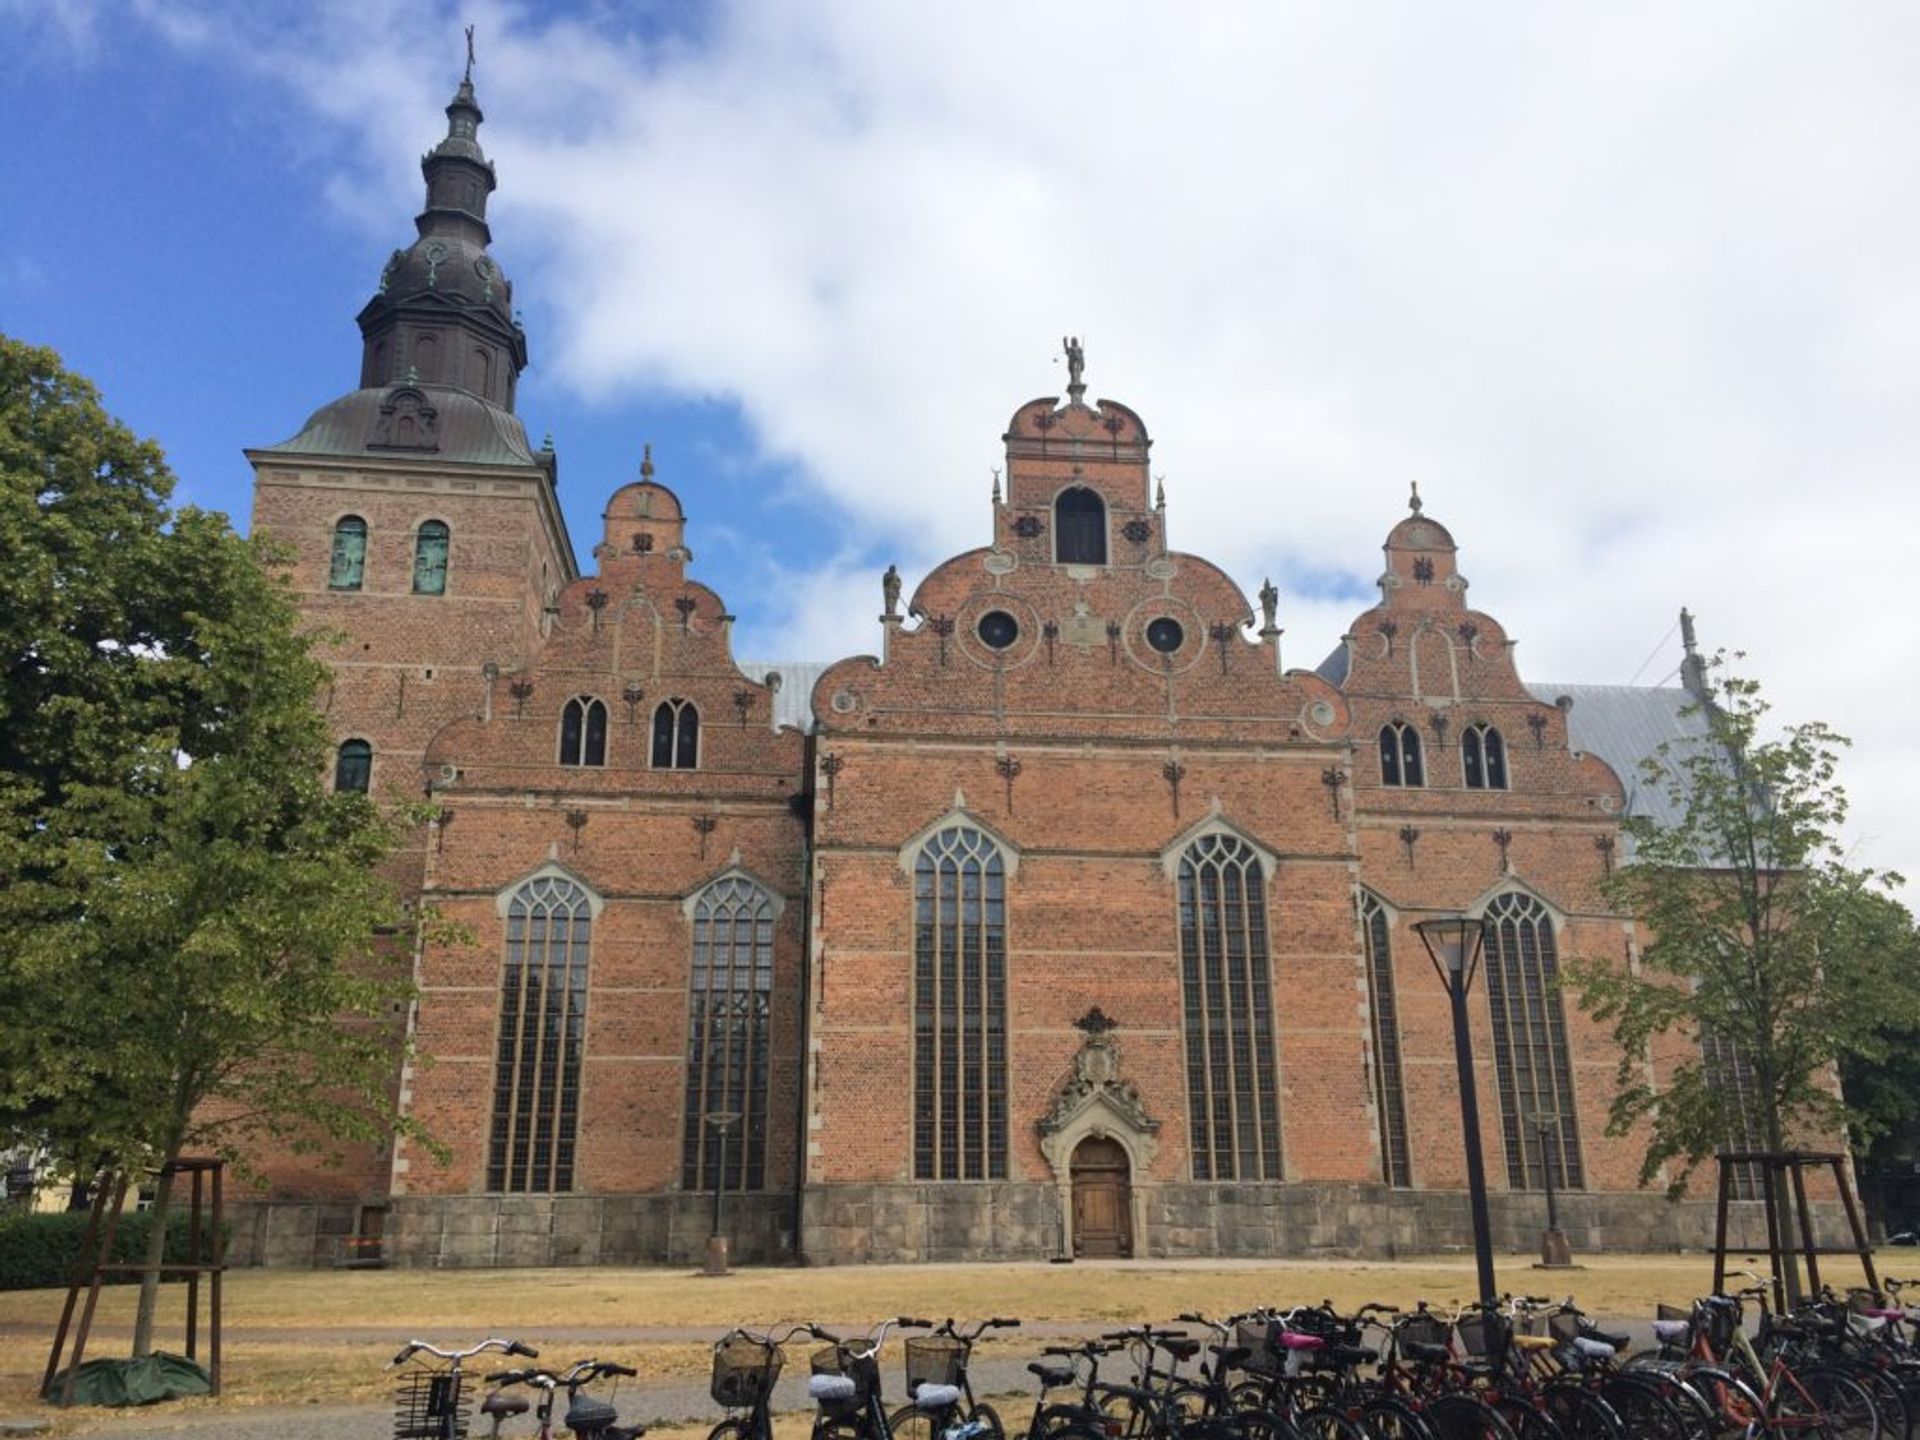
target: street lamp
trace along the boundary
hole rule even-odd
[[[737,1111],[708,1111],[703,1116],[704,1123],[713,1130],[718,1140],[713,1169],[713,1203],[711,1228],[708,1240],[704,1273],[710,1276],[726,1276],[729,1272],[729,1243],[722,1231],[722,1204],[724,1184],[727,1137],[730,1130],[742,1117]]]
[[[1542,1235],[1540,1269],[1573,1268],[1569,1243],[1564,1232],[1558,1225],[1555,1201],[1554,1179],[1558,1156],[1558,1131],[1560,1116],[1552,1112],[1536,1112],[1533,1117],[1533,1125],[1540,1142],[1539,1150],[1544,1181],[1546,1204],[1546,1228]]]
[[[1481,1302],[1490,1306],[1497,1298],[1487,1194],[1466,1002],[1480,956],[1485,924],[1475,916],[1455,915],[1419,921],[1412,926],[1421,939],[1449,995],[1464,1134],[1466,1166]]]

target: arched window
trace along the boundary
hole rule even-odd
[[[562,1192],[573,1186],[591,922],[588,898],[583,888],[561,876],[542,875],[522,885],[507,903],[507,937],[487,1179],[489,1191]]]
[[[335,792],[367,793],[370,787],[372,752],[370,743],[362,739],[348,739],[340,745],[337,752],[334,785]]]
[[[1485,910],[1485,961],[1501,1112],[1511,1188],[1542,1188],[1550,1166],[1558,1188],[1581,1188],[1583,1175],[1562,997],[1558,985],[1557,952],[1551,916],[1535,897],[1512,892],[1496,897]]]
[[[699,896],[694,905],[682,1186],[688,1191],[764,1189],[770,1077],[769,1046],[775,906],[767,892],[742,876],[720,879]],[[717,1112],[738,1116],[723,1137],[704,1117]]]
[[[450,532],[446,523],[431,519],[420,526],[416,538],[412,589],[415,594],[438,595],[445,592],[449,564]]]
[[[1073,487],[1061,492],[1055,503],[1056,560],[1063,564],[1104,565],[1107,561],[1107,524],[1106,507],[1098,493],[1085,487]]]
[[[1463,731],[1461,739],[1464,782],[1467,788],[1488,789],[1507,789],[1507,773],[1504,743],[1499,731],[1484,721],[1469,726]]]
[[[1277,1180],[1281,1178],[1275,1050],[1263,867],[1251,846],[1231,835],[1209,834],[1195,841],[1182,856],[1178,880],[1178,904],[1193,1176],[1197,1180]]]
[[[1379,900],[1371,895],[1362,895],[1360,913],[1369,977],[1370,1021],[1373,1042],[1376,1100],[1379,1116],[1383,1177],[1390,1186],[1405,1187],[1412,1185],[1400,1043],[1388,913]]]
[[[694,769],[698,766],[699,722],[697,709],[691,700],[677,699],[663,700],[654,712],[652,740],[652,768]]]
[[[1389,786],[1422,787],[1424,782],[1421,741],[1419,734],[1412,726],[1399,721],[1393,721],[1384,726],[1380,733],[1381,775],[1383,784]]]
[[[562,712],[559,753],[559,763],[564,766],[604,766],[606,750],[607,710],[603,702],[591,697],[577,697],[568,701]]]
[[[915,862],[914,1037],[914,1175],[919,1180],[994,1180],[1006,1178],[1008,1138],[1004,856],[988,836],[967,826],[940,829],[922,848]]]
[[[366,521],[359,516],[345,516],[337,522],[333,534],[328,585],[330,589],[350,591],[362,589],[368,533]]]

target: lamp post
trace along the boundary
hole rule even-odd
[[[1537,1112],[1533,1118],[1533,1125],[1540,1142],[1539,1151],[1544,1181],[1546,1205],[1546,1227],[1542,1234],[1540,1269],[1572,1268],[1570,1246],[1564,1231],[1558,1226],[1554,1184],[1558,1155],[1558,1129],[1560,1117],[1557,1113]]]
[[[724,1111],[708,1111],[703,1116],[704,1123],[713,1130],[717,1138],[716,1154],[713,1164],[713,1200],[711,1229],[707,1243],[704,1273],[710,1276],[724,1276],[729,1274],[729,1243],[722,1231],[722,1209],[728,1132],[742,1118],[738,1112]]]
[[[1463,914],[1419,921],[1414,925],[1447,991],[1451,1005],[1454,1044],[1463,1123],[1467,1177],[1481,1302],[1491,1305],[1497,1298],[1486,1184],[1466,1001],[1479,960],[1484,932],[1483,921]]]

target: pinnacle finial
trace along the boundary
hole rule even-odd
[[[1084,381],[1085,356],[1083,346],[1078,336],[1065,336],[1062,341],[1069,372],[1068,392],[1073,403],[1081,403],[1086,387]]]
[[[1690,658],[1697,655],[1697,643],[1693,617],[1690,611],[1683,607],[1680,613],[1679,622],[1685,655]]]
[[[1155,476],[1155,509],[1164,510],[1165,506],[1164,475]]]
[[[463,85],[471,85],[475,56],[474,46],[475,26],[469,23],[465,28],[466,54],[465,70],[463,76]]]
[[[992,473],[992,503],[998,506],[1002,501],[1001,476],[999,468],[993,468]]]
[[[640,467],[640,474],[643,480],[651,480],[655,473],[655,469],[651,453],[651,442],[646,442],[643,446],[643,457]]]
[[[1414,514],[1422,513],[1423,503],[1419,494],[1417,481],[1411,481],[1410,486],[1410,496],[1409,503],[1410,511]]]

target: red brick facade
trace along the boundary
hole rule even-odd
[[[313,619],[341,633],[327,710],[339,736],[372,745],[374,792],[435,797],[442,816],[401,859],[405,886],[471,937],[417,947],[419,1064],[395,1078],[400,1104],[452,1152],[446,1165],[409,1147],[324,1174],[270,1165],[279,1201],[385,1217],[390,1254],[422,1264],[685,1257],[704,1238],[707,1184],[688,1186],[689,1054],[697,1035],[704,896],[759,896],[766,975],[754,1119],[761,1173],[733,1179],[737,1251],[830,1260],[1042,1255],[1095,1243],[1154,1254],[1379,1251],[1460,1243],[1463,1163],[1448,1005],[1410,924],[1433,913],[1524,906],[1558,954],[1631,963],[1635,928],[1600,897],[1628,797],[1616,769],[1576,745],[1571,710],[1521,683],[1504,626],[1468,605],[1451,535],[1417,508],[1388,534],[1381,596],[1317,673],[1282,666],[1276,595],[1249,599],[1216,565],[1169,548],[1142,418],[1121,404],[1085,402],[1076,345],[1069,399],[1030,401],[1013,415],[987,544],[934,568],[904,605],[890,580],[878,656],[839,660],[812,687],[810,716],[734,661],[724,601],[689,576],[684,511],[650,466],[609,499],[590,574],[580,575],[553,493],[553,455],[529,452],[509,408],[378,365],[289,444],[257,452],[256,526],[293,547],[293,581]],[[1604,1134],[1617,1057],[1606,1035],[1550,988],[1511,1000],[1550,1050],[1557,1145],[1581,1173],[1564,1211],[1577,1243],[1671,1244],[1698,1224],[1636,1189],[1640,1142]],[[1509,1241],[1539,1225],[1533,1193],[1510,1194],[1508,1151],[1536,1126],[1502,1078],[1491,981],[1475,990],[1473,1024],[1489,1174]],[[538,888],[578,899],[580,979],[515,969],[553,933],[515,911]],[[998,857],[967,919],[943,919],[922,854],[952,842]],[[1097,1235],[1074,1165],[1090,1140],[1119,1168]],[[444,593],[415,593],[414,552],[428,520],[451,531]],[[502,1128],[501,1107],[566,1073],[548,1130]],[[397,411],[419,404],[438,427],[438,447],[362,442]],[[344,516],[366,522],[364,575],[341,589],[329,552]],[[542,1005],[580,1028],[575,1049],[507,1018],[506,1004]],[[568,1168],[513,1178],[511,1133]],[[1405,1122],[1404,1162],[1385,1157],[1384,1073]],[[1381,755],[1387,726],[1418,737],[1420,775]],[[697,715],[697,757],[678,753],[661,707]],[[1202,856],[1226,856],[1250,879],[1213,897]],[[1361,905],[1383,906],[1390,958],[1369,954]]]

